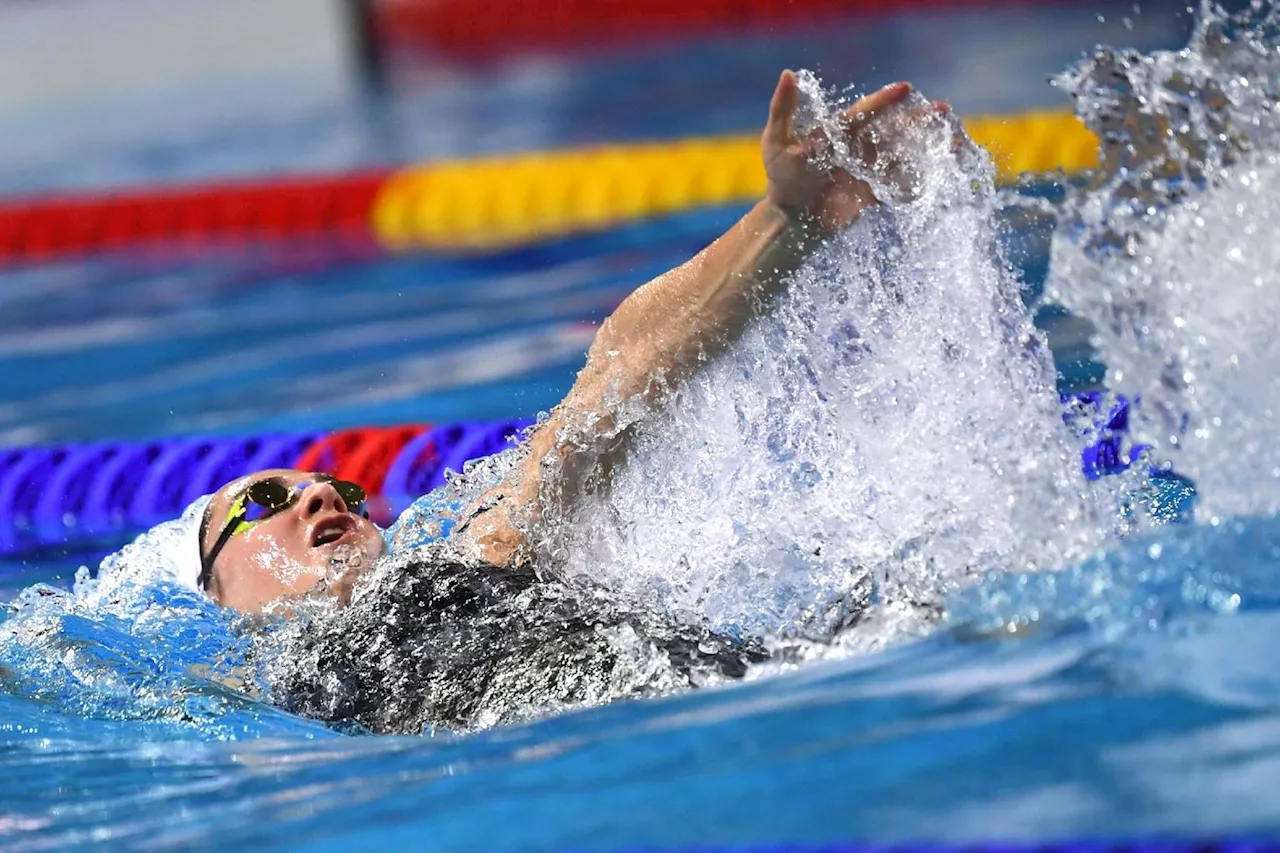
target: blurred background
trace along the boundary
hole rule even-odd
[[[809,68],[836,89],[868,90],[901,78],[954,105],[979,141],[998,146],[1006,174],[1089,165],[1093,145],[1049,79],[1101,43],[1147,50],[1182,46],[1194,22],[1183,3],[971,0],[104,0],[0,0],[0,426],[0,578],[9,592],[37,578],[56,580],[238,473],[274,463],[342,471],[390,497],[387,512],[439,481],[445,467],[494,447],[567,391],[597,324],[631,289],[689,257],[736,219],[763,187],[755,142],[780,68]],[[1085,363],[1086,336],[1049,311],[1061,363]]]
[[[349,169],[495,152],[756,130],[781,67],[813,68],[831,85],[870,88],[902,78],[969,115],[1067,106],[1046,81],[1099,43],[1147,48],[1182,45],[1191,23],[1184,2],[951,0],[715,0],[697,4],[658,0],[5,0],[0,0],[0,116],[6,141],[0,153],[0,190],[12,194]]]

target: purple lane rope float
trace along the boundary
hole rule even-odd
[[[145,442],[102,442],[0,449],[0,557],[15,557],[45,549],[84,546],[136,532],[177,516],[186,505],[240,476],[267,468],[298,468],[323,471],[360,484],[377,502],[386,523],[417,497],[445,483],[446,470],[461,471],[468,460],[498,452],[534,421],[520,418],[492,422],[376,427],[337,431],[228,437],[212,436],[161,439]]]
[[[322,471],[361,484],[384,525],[416,498],[444,484],[446,470],[462,471],[467,462],[502,450],[535,421],[524,417],[501,420],[371,427],[325,432],[172,438],[141,442],[104,442],[0,448],[0,559],[52,548],[74,548],[123,537],[177,516],[185,506],[240,476],[272,467]],[[1126,470],[1140,459],[1141,446],[1126,447],[1129,405],[1124,399],[1104,411],[1098,394],[1072,395],[1089,413],[1095,440],[1082,454],[1082,472],[1088,480]]]

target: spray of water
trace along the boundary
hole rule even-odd
[[[1185,50],[1147,55],[1101,50],[1057,81],[1076,98],[1078,114],[1103,138],[1103,170],[1095,182],[1070,194],[1055,240],[1047,295],[1092,321],[1111,387],[1139,398],[1134,437],[1152,446],[1152,459],[1193,477],[1199,488],[1199,517],[1214,523],[1232,515],[1280,510],[1280,449],[1276,428],[1280,410],[1280,338],[1275,334],[1280,316],[1280,244],[1273,236],[1280,221],[1280,116],[1275,108],[1280,78],[1280,15],[1272,4],[1259,3],[1235,17],[1205,4],[1196,34]]]
[[[96,578],[82,568],[71,591],[39,584],[23,591],[0,622],[0,681],[6,694],[38,704],[45,713],[73,718],[143,722],[164,727],[167,734],[191,732],[220,738],[302,731],[305,725],[261,704],[244,659],[250,644],[241,617],[217,607],[202,594],[173,582],[173,567],[185,563],[180,554],[191,547],[190,531],[198,522],[202,503],[180,519],[160,525],[103,562]]]
[[[767,637],[777,661],[871,647],[934,622],[947,592],[984,568],[1050,569],[1081,558],[1114,530],[1115,506],[1106,485],[1091,492],[1079,474],[1079,440],[1063,424],[1049,353],[1021,301],[1019,284],[999,248],[991,165],[947,117],[917,118],[928,106],[920,97],[879,121],[875,168],[868,171],[860,152],[832,144],[821,167],[856,169],[886,202],[805,266],[784,300],[733,349],[676,390],[659,413],[621,400],[617,420],[632,442],[630,461],[604,487],[530,531],[540,557],[533,568],[494,571],[440,543],[385,560],[356,591],[350,607],[335,613],[304,609],[253,651],[276,701],[313,717],[356,720],[377,731],[484,727],[574,705],[666,692],[743,675],[764,650],[746,637]],[[820,128],[837,139],[843,103],[805,74],[801,132]],[[456,505],[511,460],[500,458],[450,483]]]
[[[1090,552],[1114,528],[1114,499],[1082,483],[1076,439],[1063,426],[1049,353],[1019,297],[1019,283],[997,244],[997,200],[990,161],[947,120],[909,121],[925,102],[920,97],[880,123],[878,144],[885,154],[869,172],[856,152],[834,144],[826,156],[869,180],[883,202],[803,269],[782,303],[733,350],[677,392],[667,410],[640,423],[632,463],[605,489],[547,530],[543,550],[564,559],[568,572],[594,579],[688,618],[772,635],[829,634],[856,618],[867,593],[882,609],[934,604],[976,571],[998,566],[1028,570],[1052,568]],[[800,132],[820,127],[836,138],[845,101],[824,91],[812,74],[803,74]],[[874,630],[891,634],[902,623],[891,619]]]
[[[1134,441],[1149,445],[1148,459],[1194,478],[1198,491],[1197,524],[1175,525],[1137,537],[1056,575],[993,574],[951,603],[960,630],[1035,632],[1082,624],[1110,633],[1190,624],[1185,615],[1274,607],[1279,593],[1277,512],[1280,508],[1280,454],[1275,441],[1280,392],[1278,322],[1276,226],[1280,221],[1280,118],[1276,109],[1280,63],[1280,14],[1272,3],[1258,3],[1235,16],[1205,2],[1194,37],[1184,50],[1146,55],[1102,49],[1056,80],[1076,99],[1077,112],[1102,140],[1102,168],[1089,183],[1072,187],[1059,213],[1045,295],[1091,322],[1109,386],[1137,400],[1130,423]]]

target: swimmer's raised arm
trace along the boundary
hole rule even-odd
[[[625,454],[627,426],[635,421],[633,405],[660,406],[666,390],[690,375],[699,365],[737,339],[752,319],[766,309],[804,261],[827,236],[852,222],[875,201],[869,186],[844,171],[811,168],[811,161],[826,140],[818,136],[798,138],[792,123],[800,95],[795,74],[785,70],[777,84],[762,139],[762,154],[769,185],[765,196],[736,225],[691,260],[637,289],[604,321],[588,353],[587,362],[567,396],[529,439],[528,454],[512,476],[474,506],[475,518],[462,528],[490,562],[505,566],[529,547],[519,526],[534,522],[552,505],[569,506]],[[860,135],[883,111],[902,102],[910,92],[908,84],[898,82],[860,100],[845,113],[850,138]],[[874,146],[863,136],[860,150],[874,158]]]
[[[819,173],[808,168],[816,141],[798,139],[791,124],[799,94],[795,75],[788,71],[782,74],[771,103],[769,119],[762,137],[762,153],[768,181],[767,194],[738,223],[690,261],[648,282],[630,295],[602,325],[589,352],[587,364],[565,403],[571,409],[596,409],[602,394],[629,398],[641,393],[652,402],[663,389],[687,376],[690,370],[739,336],[751,318],[765,308],[824,237],[852,221],[867,206],[876,203],[868,186],[843,172]],[[848,114],[861,127],[883,110],[903,100],[911,89],[905,84],[895,84],[863,99]]]

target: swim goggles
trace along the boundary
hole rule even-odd
[[[249,531],[258,524],[295,505],[305,489],[316,483],[328,483],[333,487],[350,512],[368,518],[368,511],[363,507],[368,495],[361,486],[353,482],[336,479],[326,474],[318,473],[299,483],[293,483],[281,476],[268,477],[251,483],[231,503],[216,542],[201,561],[201,572],[198,582],[200,589],[206,588],[217,556],[233,536]],[[200,531],[200,543],[204,541],[209,519],[207,515]]]

